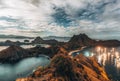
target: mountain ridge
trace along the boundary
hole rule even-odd
[[[17,79],[16,81],[110,81],[107,75],[102,67],[92,58],[87,58],[81,54],[82,55],[79,55],[74,58],[68,57],[70,56],[66,56],[63,54],[57,54],[59,55],[55,55],[52,59],[50,66],[49,66],[45,68],[40,67],[32,74],[28,77],[24,78]]]

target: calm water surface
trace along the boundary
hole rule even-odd
[[[42,66],[44,66],[49,65],[50,61],[49,57],[45,56],[38,56],[40,57],[35,57],[29,58],[22,60],[14,65],[8,64],[0,64],[0,81],[13,81],[17,78],[24,77],[28,75],[33,72],[33,69],[34,71],[37,67]]]

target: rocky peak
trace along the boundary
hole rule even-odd
[[[86,34],[78,34],[80,35],[75,35],[71,38],[69,42],[76,42],[87,43],[93,41],[93,40],[89,38]]]
[[[65,49],[70,50],[75,50],[85,46],[91,46],[95,45],[96,41],[90,38],[85,34],[78,34],[80,35],[75,35],[71,38],[69,42],[68,42],[64,45]]]

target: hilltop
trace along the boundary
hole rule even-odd
[[[111,81],[108,78],[108,77],[104,70],[97,62],[94,58],[87,58],[81,54],[82,55],[79,55],[74,58],[68,57],[70,56],[66,56],[62,54],[57,54],[59,55],[55,55],[52,60],[50,66],[49,66],[45,68],[39,67],[33,74],[26,78],[22,78],[15,80],[18,81]]]

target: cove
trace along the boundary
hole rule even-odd
[[[18,78],[25,77],[32,73],[34,69],[35,70],[37,67],[42,66],[44,66],[42,67],[49,65],[50,61],[50,58],[48,56],[44,55],[40,55],[39,57],[32,57],[24,59],[17,63],[13,65],[11,64],[0,64],[0,81],[14,81]]]

